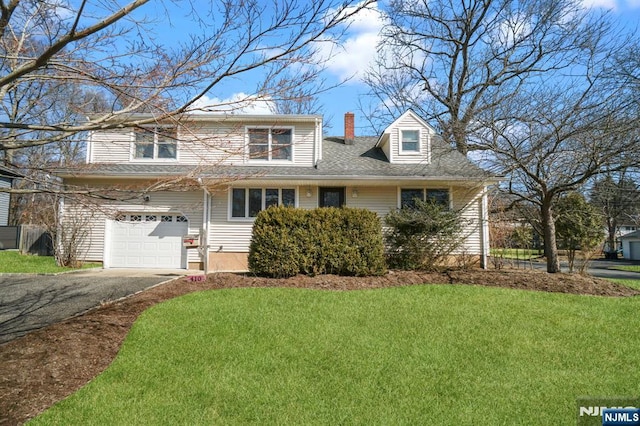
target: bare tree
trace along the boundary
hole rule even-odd
[[[613,174],[608,174],[593,183],[590,200],[593,205],[598,208],[602,216],[607,233],[607,257],[617,258],[617,238],[620,225],[624,223],[634,223],[634,218],[640,214],[640,189],[637,183],[628,176],[627,170],[622,170],[621,172]]]
[[[591,179],[601,173],[614,171],[638,165],[640,161],[640,134],[638,130],[638,111],[632,98],[622,96],[620,88],[613,87],[604,80],[590,78],[572,86],[559,85],[554,88],[546,87],[534,96],[521,94],[512,98],[510,102],[503,102],[481,122],[487,130],[483,139],[489,152],[485,159],[510,178],[504,190],[516,197],[516,201],[537,206],[547,259],[547,272],[560,272],[556,240],[554,208],[555,201],[563,194],[580,188]]]
[[[460,2],[448,0],[398,0],[390,2],[387,12],[388,22],[383,31],[383,39],[377,64],[366,76],[374,104],[368,111],[374,128],[379,118],[396,117],[409,107],[427,119],[437,124],[444,138],[464,154],[471,150],[486,149],[485,144],[477,144],[474,139],[483,129],[477,118],[519,93],[538,90],[541,82],[550,74],[557,76],[559,71],[570,72],[586,51],[606,37],[612,51],[617,50],[627,39],[616,37],[606,16],[584,8],[581,0],[534,0],[525,2],[512,0],[475,0]]]
[[[85,0],[78,2],[12,0],[0,3],[0,98],[3,104],[3,113],[0,117],[0,152],[67,141],[80,133],[92,130],[138,126],[168,119],[178,120],[182,113],[202,107],[201,101],[207,97],[216,98],[217,90],[228,81],[246,76],[262,76],[263,80],[247,92],[247,98],[207,106],[207,110],[228,111],[249,100],[258,100],[300,98],[300,86],[315,70],[315,43],[339,35],[351,16],[369,5],[372,0],[361,2],[326,0],[303,2],[292,0],[274,0],[267,2],[225,0],[205,3],[138,0],[111,2]],[[180,27],[192,29],[169,45],[162,44],[159,32],[170,30],[172,15],[178,9],[182,15],[191,17],[191,25]],[[62,117],[49,112],[59,107],[59,102],[71,89],[84,101],[73,104],[75,115]],[[291,66],[302,63],[306,67],[295,80],[286,72]],[[164,8],[167,15],[155,22],[146,16]],[[92,94],[96,95],[102,109],[86,119],[85,112],[97,112]],[[131,113],[152,112],[152,118],[141,118]]]

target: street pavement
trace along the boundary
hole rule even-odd
[[[35,330],[71,317],[96,307],[103,303],[116,300],[178,277],[184,275],[201,274],[201,271],[174,270],[96,269],[53,275],[19,274],[0,274],[0,345]]]
[[[596,277],[608,279],[621,279],[640,280],[640,273],[635,272],[615,270],[610,268],[618,266],[633,265],[640,265],[640,261],[631,261],[622,259],[616,260],[594,259],[596,260],[591,261],[587,270],[588,274]],[[535,261],[530,263],[529,261],[519,261],[519,267],[528,267],[532,264],[534,268],[540,270],[546,270],[546,263],[543,261]],[[568,272],[568,266],[567,262],[561,262],[561,266],[562,272]]]

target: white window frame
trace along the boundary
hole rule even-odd
[[[178,126],[166,125],[167,126],[160,125],[156,126],[146,126],[142,129],[147,130],[154,135],[153,146],[153,158],[146,158],[136,157],[137,138],[135,128],[131,133],[131,138],[132,140],[130,152],[130,161],[153,162],[177,162],[179,157]],[[175,158],[158,158],[159,145],[163,144],[167,142],[165,139],[159,139],[159,129],[175,129],[176,139],[172,141],[175,145]]]
[[[422,128],[400,128],[398,134],[399,138],[398,141],[399,147],[399,151],[400,155],[419,155],[422,151]],[[418,143],[417,150],[405,150],[403,144],[403,138],[405,132],[413,132],[415,131],[418,135]]]
[[[289,164],[294,162],[295,154],[294,144],[295,138],[295,126],[245,126],[245,154],[246,160],[250,163],[254,163],[263,164],[268,163],[273,164],[284,163]],[[290,159],[273,159],[272,156],[273,151],[272,132],[275,130],[291,130]],[[250,136],[249,131],[255,129],[268,130],[268,136],[267,149],[268,159],[261,159],[251,158],[250,147]]]
[[[430,187],[405,186],[397,188],[397,207],[398,209],[402,208],[402,190],[418,190],[422,191],[422,201],[426,201],[427,192],[431,190],[446,190],[448,193],[448,202],[447,207],[452,210],[453,204],[452,191],[451,187]]]
[[[256,218],[249,215],[249,207],[250,203],[249,196],[249,191],[253,189],[254,190],[261,189],[261,204],[260,211],[265,210],[266,200],[266,189],[278,189],[278,205],[282,205],[282,190],[294,190],[294,203],[293,207],[298,207],[298,190],[296,187],[286,186],[279,186],[277,187],[230,187],[228,193],[228,220],[233,221],[253,222]],[[233,217],[233,194],[234,190],[244,190],[245,196],[244,217]]]

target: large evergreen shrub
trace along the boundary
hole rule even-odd
[[[320,208],[312,210],[306,210],[287,207],[272,207],[259,213],[254,224],[249,256],[249,269],[257,275],[273,277],[289,277],[300,273],[309,275],[324,274],[333,274],[355,276],[381,275],[386,271],[382,233],[380,221],[375,213],[363,209],[341,208]]]
[[[406,207],[390,212],[385,218],[385,222],[389,229],[386,236],[389,266],[393,268],[411,270],[433,270],[443,265],[449,256],[462,246],[464,241],[463,230],[464,221],[458,212],[431,201],[423,201],[416,199],[414,206]]]

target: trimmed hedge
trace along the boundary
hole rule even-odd
[[[342,208],[320,208],[309,210],[279,206],[260,211],[254,223],[249,255],[249,270],[257,275],[280,278],[304,274],[308,275],[329,274],[352,276],[362,276],[381,275],[386,272],[382,231],[380,221],[375,213],[364,209]]]

